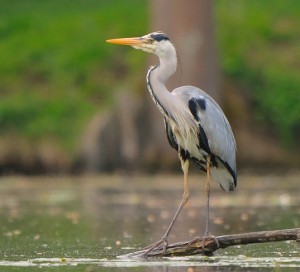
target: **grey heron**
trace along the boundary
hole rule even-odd
[[[188,202],[189,194],[188,171],[190,162],[194,162],[202,171],[206,172],[206,186],[205,186],[207,198],[206,209],[206,221],[204,238],[209,236],[209,209],[210,187],[210,176],[217,182],[218,182],[222,189],[228,192],[235,189],[237,182],[236,157],[236,143],[232,130],[228,121],[222,110],[212,97],[202,90],[193,86],[183,86],[175,89],[170,93],[165,85],[166,81],[175,73],[177,66],[177,57],[176,50],[167,35],[161,32],[154,32],[141,37],[113,39],[107,40],[109,43],[132,46],[133,48],[142,50],[156,55],[159,59],[159,64],[149,68],[146,78],[147,86],[153,101],[164,117],[166,133],[170,145],[178,152],[184,177],[184,190],[182,200],[168,228],[160,240],[148,247],[149,251],[163,243],[164,249],[168,244],[168,237],[173,226],[178,216],[185,205]]]

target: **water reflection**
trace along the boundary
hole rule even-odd
[[[182,191],[182,176],[136,177],[106,176],[101,177],[59,178],[2,178],[0,185],[0,211],[1,229],[0,250],[2,262],[17,262],[31,260],[38,260],[42,258],[69,259],[66,264],[71,265],[71,260],[95,260],[84,265],[99,265],[109,272],[112,267],[121,265],[131,267],[130,271],[136,269],[132,262],[120,262],[115,256],[131,252],[159,239],[168,225],[181,199]],[[298,184],[299,175],[284,177],[261,177],[247,176],[241,177],[238,191],[228,194],[223,192],[215,184],[212,189],[211,230],[216,235],[254,231],[299,227],[300,223],[300,204]],[[226,250],[218,250],[216,256],[220,259],[193,259],[173,261],[166,260],[162,263],[145,263],[135,271],[218,271],[236,271],[247,261],[249,266],[249,258],[259,258],[261,263],[258,267],[264,268],[263,262],[270,268],[270,263],[274,264],[274,258],[280,258],[279,262],[284,262],[286,258],[299,258],[300,250],[295,242],[236,247]],[[180,216],[170,236],[170,242],[190,239],[204,232],[205,211],[204,184],[199,182],[199,177],[191,177],[191,200]],[[240,256],[233,264],[229,262],[236,256]],[[300,267],[300,260],[296,261],[296,267]],[[256,259],[252,259],[252,264],[259,263]],[[268,264],[268,258],[273,258]]]

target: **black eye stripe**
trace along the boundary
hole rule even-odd
[[[164,40],[169,40],[168,36],[166,34],[162,33],[153,33],[152,35],[151,33],[151,38],[158,42]]]

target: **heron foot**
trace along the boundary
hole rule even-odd
[[[166,252],[167,247],[168,245],[168,241],[166,236],[163,236],[161,239],[154,243],[144,248],[143,249],[144,252],[141,255],[144,257],[148,257],[149,253],[154,250],[159,248],[162,244],[162,251],[163,253]]]
[[[209,233],[205,233],[203,237],[198,236],[193,238],[188,244],[190,246],[191,246],[196,243],[198,242],[201,243],[201,246],[204,253],[205,253],[205,249],[206,243],[204,243],[208,240],[213,240],[215,243],[218,249],[219,247],[220,249],[220,245],[218,240],[216,236],[212,235]]]
[[[149,257],[151,257],[151,251],[158,250],[159,250],[160,253],[165,253],[167,249],[168,244],[167,237],[163,236],[160,240],[141,249],[135,252],[130,253],[125,255],[124,256],[132,258],[145,259]]]

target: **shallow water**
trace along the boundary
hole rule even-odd
[[[180,201],[182,193],[182,176],[124,176],[77,177],[67,177],[63,178],[51,177],[28,178],[24,177],[1,177],[0,182],[0,212],[1,228],[0,251],[0,266],[7,271],[34,271],[43,267],[44,271],[186,271],[300,271],[300,245],[293,241],[261,244],[233,247],[216,251],[214,257],[195,256],[186,258],[164,258],[147,261],[117,258],[117,256],[138,250],[142,247],[158,240],[167,226]],[[291,174],[286,176],[240,176],[238,189],[232,193],[226,193],[213,184],[211,202],[211,232],[216,235],[220,235],[245,232],[300,227],[299,175]],[[205,213],[204,176],[192,176],[191,181],[191,195],[189,203],[180,216],[170,238],[170,242],[185,241],[203,233]]]

